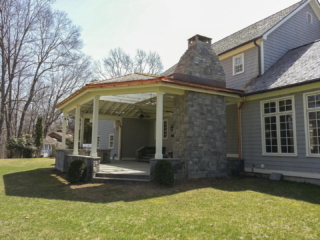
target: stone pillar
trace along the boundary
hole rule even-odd
[[[162,92],[157,92],[157,96],[156,115],[156,148],[155,159],[162,159],[163,157],[162,151],[163,137],[163,97],[164,93]]]
[[[80,147],[83,148],[84,133],[84,123],[85,119],[84,118],[80,118],[81,120],[80,136]]]
[[[216,95],[188,91],[184,96],[176,96],[174,100],[173,118],[174,124],[174,139],[173,148],[174,158],[185,158],[188,162],[188,178],[198,178],[224,176],[227,176],[226,138],[226,108],[225,97]]]
[[[80,105],[77,105],[75,111],[75,125],[74,136],[74,140],[73,155],[77,155],[79,154],[78,151],[79,135],[79,128],[80,112]]]
[[[62,129],[62,144],[61,149],[66,149],[66,127],[67,113],[65,112],[63,112],[63,116]]]
[[[99,109],[99,102],[100,96],[94,96],[93,103],[93,111],[92,128],[92,134],[91,151],[91,157],[97,157],[97,145],[98,127]]]

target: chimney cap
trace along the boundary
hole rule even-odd
[[[189,45],[197,41],[199,41],[211,44],[211,40],[213,39],[197,34],[192,37],[188,39],[188,45]]]

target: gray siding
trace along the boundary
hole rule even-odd
[[[172,124],[172,118],[171,116],[169,117],[164,116],[163,120],[168,120],[168,137],[167,139],[163,139],[163,147],[166,147],[166,152],[174,151],[173,150],[173,138],[175,137],[171,137],[173,133],[171,132],[170,128]],[[150,127],[149,142],[149,146],[155,146],[155,119],[151,120],[150,121]]]
[[[231,105],[227,105],[226,110],[226,114],[227,134],[227,153],[230,154],[238,154],[238,125],[237,120],[238,116],[237,111],[237,105],[235,104]]]
[[[150,126],[150,120],[140,119],[127,118],[123,118],[122,124],[123,128],[122,135],[122,158],[135,158],[135,151],[141,147],[144,146],[148,146],[149,135],[150,129],[149,124]]]
[[[224,70],[226,78],[226,84],[227,88],[230,88],[241,89],[245,84],[248,81],[252,78],[257,76],[258,74],[258,49],[257,47],[253,47],[243,52],[244,54],[244,73],[243,73],[233,76],[233,56],[232,56],[221,61],[222,66]]]
[[[269,35],[267,39],[264,43],[264,70],[266,71],[289,50],[314,41],[320,38],[320,22],[312,9],[310,5],[307,5],[288,20],[282,25]],[[313,13],[313,24],[309,24],[307,20],[307,12]]]
[[[264,99],[246,102],[243,106],[242,110],[242,128],[243,150],[243,157],[245,160],[245,167],[250,167],[254,164],[256,168],[260,168],[263,163],[266,169],[302,172],[319,173],[320,169],[320,163],[319,158],[306,157],[305,134],[304,119],[303,96],[304,92],[294,93],[295,104],[297,145],[297,157],[271,156],[262,156],[261,120],[260,106],[260,102],[267,99]],[[282,96],[278,96],[275,98],[286,96],[290,95],[283,95]]]
[[[100,135],[100,145],[99,149],[109,149],[109,134],[114,134],[114,148],[112,149],[110,154],[111,158],[116,154],[116,159],[118,156],[118,148],[119,134],[119,130],[115,129],[114,126],[114,121],[112,120],[99,120],[98,131],[98,135]]]

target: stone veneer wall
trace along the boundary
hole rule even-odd
[[[86,181],[91,181],[97,172],[99,172],[100,160],[102,158],[98,157],[94,157],[79,155],[69,155],[68,158],[68,167],[72,161],[80,160],[86,164],[87,172],[87,177]]]
[[[199,178],[212,177],[227,176],[226,136],[226,107],[225,98],[222,96],[208,94],[189,91],[184,95],[175,97],[174,102],[173,116],[174,132],[174,139],[173,148],[174,158],[184,158],[188,160],[188,178]]]

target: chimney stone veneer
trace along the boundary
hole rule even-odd
[[[173,106],[173,117],[174,133],[173,152],[174,158],[185,158],[188,162],[188,178],[199,178],[227,176],[226,129],[226,101],[224,96],[217,95],[192,91],[186,91],[184,95],[180,96],[175,96]],[[198,35],[188,39],[189,48],[181,58],[173,75],[174,78],[185,75],[184,79],[180,79],[206,85],[221,87],[221,83],[225,85],[225,75],[218,57],[211,49],[211,39]]]

